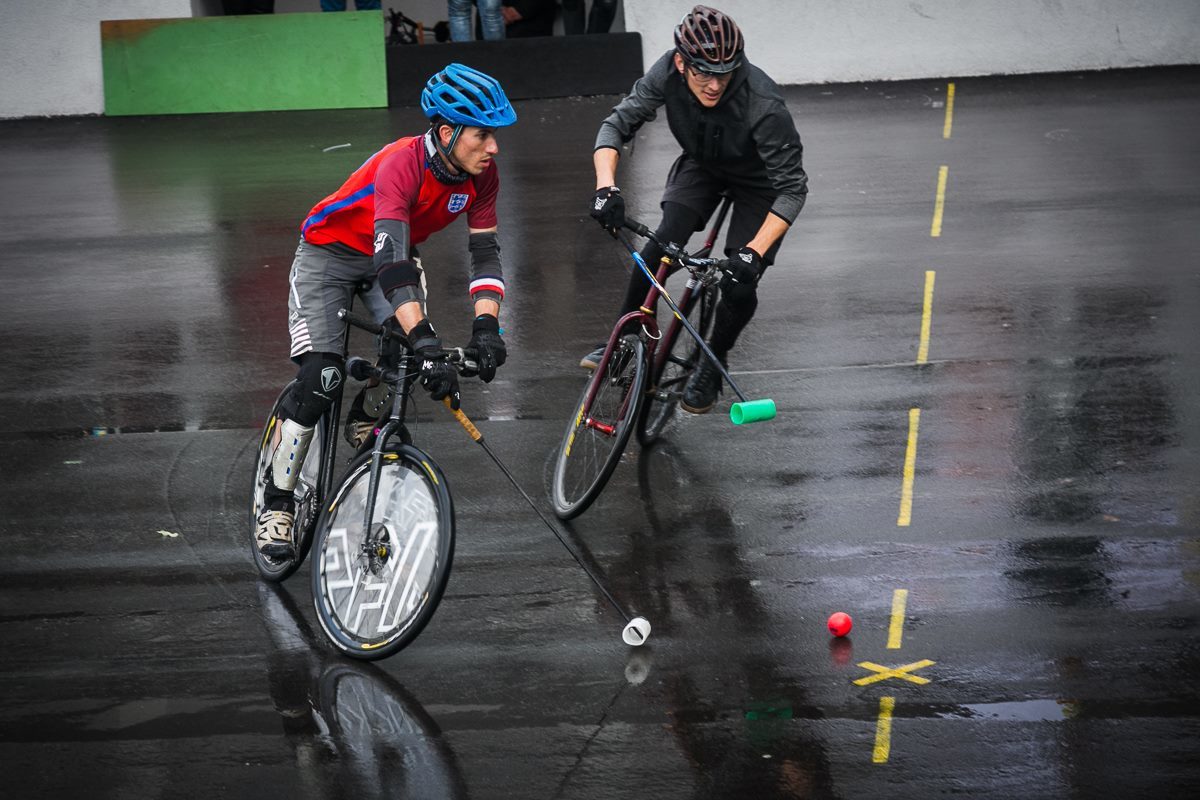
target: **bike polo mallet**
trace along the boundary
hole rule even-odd
[[[584,562],[575,550],[541,512],[531,498],[518,483],[511,473],[494,453],[485,441],[482,434],[466,415],[460,410],[452,409],[449,397],[445,398],[443,402],[474,441],[478,443],[508,479],[538,516],[575,560],[613,607],[625,620],[626,624],[622,632],[622,640],[629,646],[639,646],[645,643],[650,634],[651,626],[648,620],[641,616],[632,616],[624,610],[611,593]]]
[[[678,307],[662,285],[658,283],[654,275],[648,268],[644,260],[624,233],[618,231],[618,238],[629,251],[638,267],[654,286],[706,356],[720,372],[724,379],[737,395],[740,401],[731,405],[730,418],[734,425],[738,425],[773,419],[777,411],[775,402],[769,398],[750,400],[741,390],[701,336]],[[636,223],[626,223],[630,228],[640,235],[646,236],[650,233],[646,226]]]

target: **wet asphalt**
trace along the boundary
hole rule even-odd
[[[1196,311],[1200,306],[1200,69],[1181,68],[985,79],[949,80],[786,88],[804,144],[813,193],[760,290],[760,308],[730,364],[743,390],[778,403],[775,421],[735,428],[724,412],[682,419],[654,449],[631,448],[602,497],[563,533],[626,607],[654,625],[644,648],[621,644],[622,619],[481,451],[438,406],[423,400],[413,435],[450,478],[459,534],[451,584],[433,622],[409,649],[374,665],[347,661],[324,643],[311,606],[308,565],[279,588],[260,582],[249,554],[248,497],[257,430],[292,369],[287,359],[286,276],[303,214],[383,142],[422,129],[417,109],[0,122],[0,335],[7,361],[0,393],[0,758],[7,797],[816,798],[962,796],[976,798],[1186,797],[1200,779],[1200,362]],[[463,403],[496,453],[546,512],[552,457],[585,376],[575,363],[611,326],[629,267],[618,246],[586,218],[593,134],[615,97],[519,102],[519,125],[502,133],[501,239],[510,289],[503,313],[511,359],[491,385],[465,382]],[[448,341],[470,334],[462,224],[424,245],[433,316]],[[658,193],[677,148],[661,120],[645,129],[621,171],[632,214],[655,223]],[[836,610],[856,620],[849,638],[832,640],[823,623]]]

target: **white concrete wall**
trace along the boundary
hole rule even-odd
[[[103,112],[103,84],[101,64],[100,20],[192,17],[192,0],[1,0],[0,5],[0,118],[34,116],[95,114]]]
[[[748,57],[781,84],[813,83],[1081,70],[1169,64],[1200,64],[1200,0],[706,0],[735,19],[746,35]],[[646,66],[672,46],[672,31],[682,16],[695,5],[695,0],[625,0],[626,28],[642,32]]]

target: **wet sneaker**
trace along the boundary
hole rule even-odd
[[[701,414],[709,412],[715,404],[721,389],[722,375],[709,358],[703,357],[699,366],[695,369],[690,377],[680,400],[680,407],[687,412],[695,414]]]
[[[261,554],[271,559],[283,559],[292,556],[292,530],[295,519],[294,509],[285,507],[279,508],[267,508],[261,511],[256,522],[256,543]],[[280,506],[294,505],[285,502],[274,504]]]
[[[583,357],[579,363],[579,366],[585,369],[594,370],[598,367],[608,343],[605,342],[598,345],[595,350]]]

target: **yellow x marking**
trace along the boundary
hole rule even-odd
[[[926,659],[914,663],[894,668],[887,667],[870,662],[860,662],[857,666],[879,673],[867,676],[854,681],[855,685],[861,686],[891,678],[897,678],[917,684],[928,684],[929,679],[907,673],[930,666],[937,662]]]

